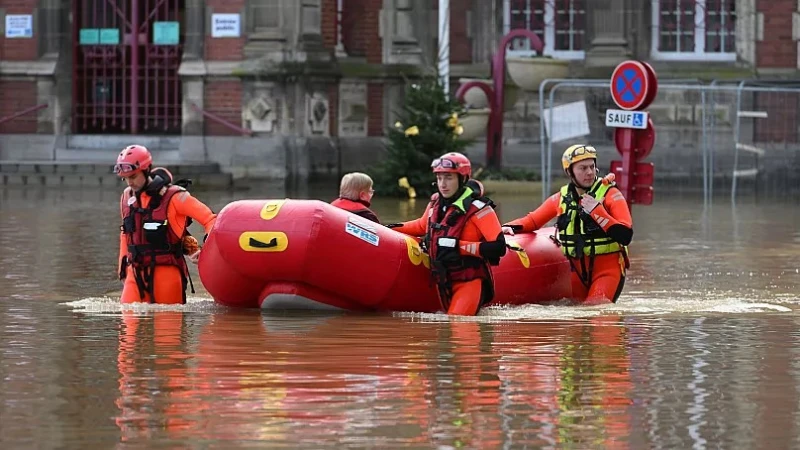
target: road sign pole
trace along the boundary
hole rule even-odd
[[[622,161],[612,161],[612,171],[618,171],[618,186],[629,205],[636,203],[650,204],[652,200],[652,164],[640,163],[652,150],[655,140],[655,131],[651,120],[643,110],[648,107],[655,98],[658,84],[655,72],[649,64],[639,61],[629,60],[619,64],[612,73],[610,87],[613,100],[624,111],[610,110],[606,111],[606,125],[616,127],[614,140],[617,148],[622,157]],[[646,169],[637,177],[636,168],[641,166]],[[643,186],[634,186],[641,182]],[[647,174],[646,182],[643,174]]]
[[[623,158],[623,167],[621,183],[623,184],[623,194],[629,205],[633,204],[633,188],[632,184],[633,178],[633,171],[635,152],[629,151],[624,153]]]
[[[631,203],[632,187],[632,169],[635,149],[633,149],[634,143],[634,129],[620,129],[620,144],[622,144],[621,152],[623,159],[623,163],[622,172],[619,185],[625,197],[629,204]]]

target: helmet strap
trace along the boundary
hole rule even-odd
[[[577,188],[585,191],[590,189],[591,185],[585,187],[579,184],[574,175],[574,173],[572,169],[572,165],[566,171],[571,183]],[[597,180],[597,176],[596,174],[594,181],[593,179],[593,183]]]

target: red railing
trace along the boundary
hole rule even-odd
[[[232,130],[244,135],[251,136],[253,135],[253,131],[239,126],[214,114],[204,110],[198,106],[194,103],[190,103],[192,109],[200,113],[204,116]]]
[[[30,107],[23,110],[2,118],[0,118],[0,125],[13,120],[19,117],[30,113],[35,112],[48,107],[49,106],[46,102],[45,104],[41,104],[36,106]]]

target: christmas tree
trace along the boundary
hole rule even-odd
[[[408,196],[408,190],[401,187],[400,180],[404,179],[420,196],[428,196],[436,190],[433,184],[434,179],[430,166],[433,159],[449,152],[460,152],[471,143],[458,137],[464,131],[458,120],[459,115],[464,114],[464,107],[453,98],[447,95],[438,77],[433,76],[407,84],[405,92],[405,104],[399,113],[397,122],[388,131],[387,158],[372,170],[376,191],[382,196]]]

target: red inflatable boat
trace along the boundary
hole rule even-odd
[[[422,252],[417,240],[319,200],[241,200],[227,205],[218,215],[216,223],[205,244],[199,262],[199,272],[202,283],[217,303],[234,307],[276,309],[335,309],[361,311],[393,311],[438,312],[442,307],[430,275],[428,256]],[[553,228],[547,228],[534,233],[506,237],[508,242],[520,250],[507,252],[499,266],[492,268],[496,287],[496,295],[492,305],[514,305],[557,301],[570,296],[570,265],[551,239]]]

